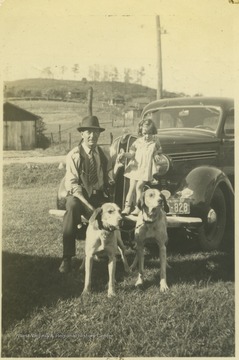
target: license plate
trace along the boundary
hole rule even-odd
[[[168,199],[167,202],[169,206],[170,211],[168,211],[172,214],[189,214],[190,212],[190,203],[188,199],[184,199],[180,198],[182,199]]]

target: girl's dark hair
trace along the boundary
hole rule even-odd
[[[149,119],[144,119],[140,121],[138,125],[138,135],[141,136],[142,136],[142,128],[144,124],[148,124],[147,125],[149,128],[149,133],[153,135],[157,134],[157,129],[155,123],[154,124],[153,120]]]

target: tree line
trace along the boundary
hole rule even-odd
[[[76,63],[68,67],[64,65],[52,67],[48,66],[44,68],[35,68],[38,70],[40,77],[51,79],[65,79],[65,75],[69,78],[70,74],[75,79],[79,79],[91,81],[122,81],[126,83],[131,83],[142,84],[145,74],[145,70],[144,66],[140,66],[140,67],[136,69],[128,68],[124,68],[121,72],[117,67],[113,65],[102,65],[96,64],[88,66],[88,74],[89,75],[85,76],[85,70],[81,69],[80,64]]]

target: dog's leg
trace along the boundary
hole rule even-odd
[[[130,273],[130,267],[129,267],[127,259],[125,255],[125,251],[123,251],[119,246],[118,249],[120,253],[121,257],[124,267],[124,269],[126,273]]]
[[[112,254],[109,255],[108,271],[109,275],[108,290],[108,297],[112,297],[116,295],[115,292],[115,279],[116,261],[116,257]]]
[[[124,267],[125,272],[128,273],[130,272],[130,270],[127,259],[125,255],[125,247],[123,243],[120,231],[117,231],[116,235],[117,237],[117,243],[118,249],[120,253],[121,257]]]
[[[93,263],[93,257],[90,253],[89,255],[86,255],[85,260],[85,282],[83,291],[82,295],[84,295],[88,294],[91,290],[91,275]]]
[[[133,262],[130,267],[130,270],[133,271],[136,267],[138,263],[138,259],[137,254],[136,254]]]
[[[137,280],[135,286],[139,286],[143,284],[144,280],[143,276],[144,268],[144,249],[142,244],[137,244],[137,250],[138,266],[139,272]]]
[[[163,292],[167,291],[168,289],[167,283],[166,280],[166,267],[167,263],[166,258],[166,247],[165,245],[161,245],[160,248],[160,291]]]

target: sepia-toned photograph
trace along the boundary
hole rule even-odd
[[[239,1],[235,0],[121,0],[87,0],[0,0],[0,44],[2,140],[1,226],[2,234],[1,270],[2,274],[1,329],[1,358],[95,358],[236,357],[235,236],[235,152],[234,148],[236,87],[239,74],[238,37]]]

